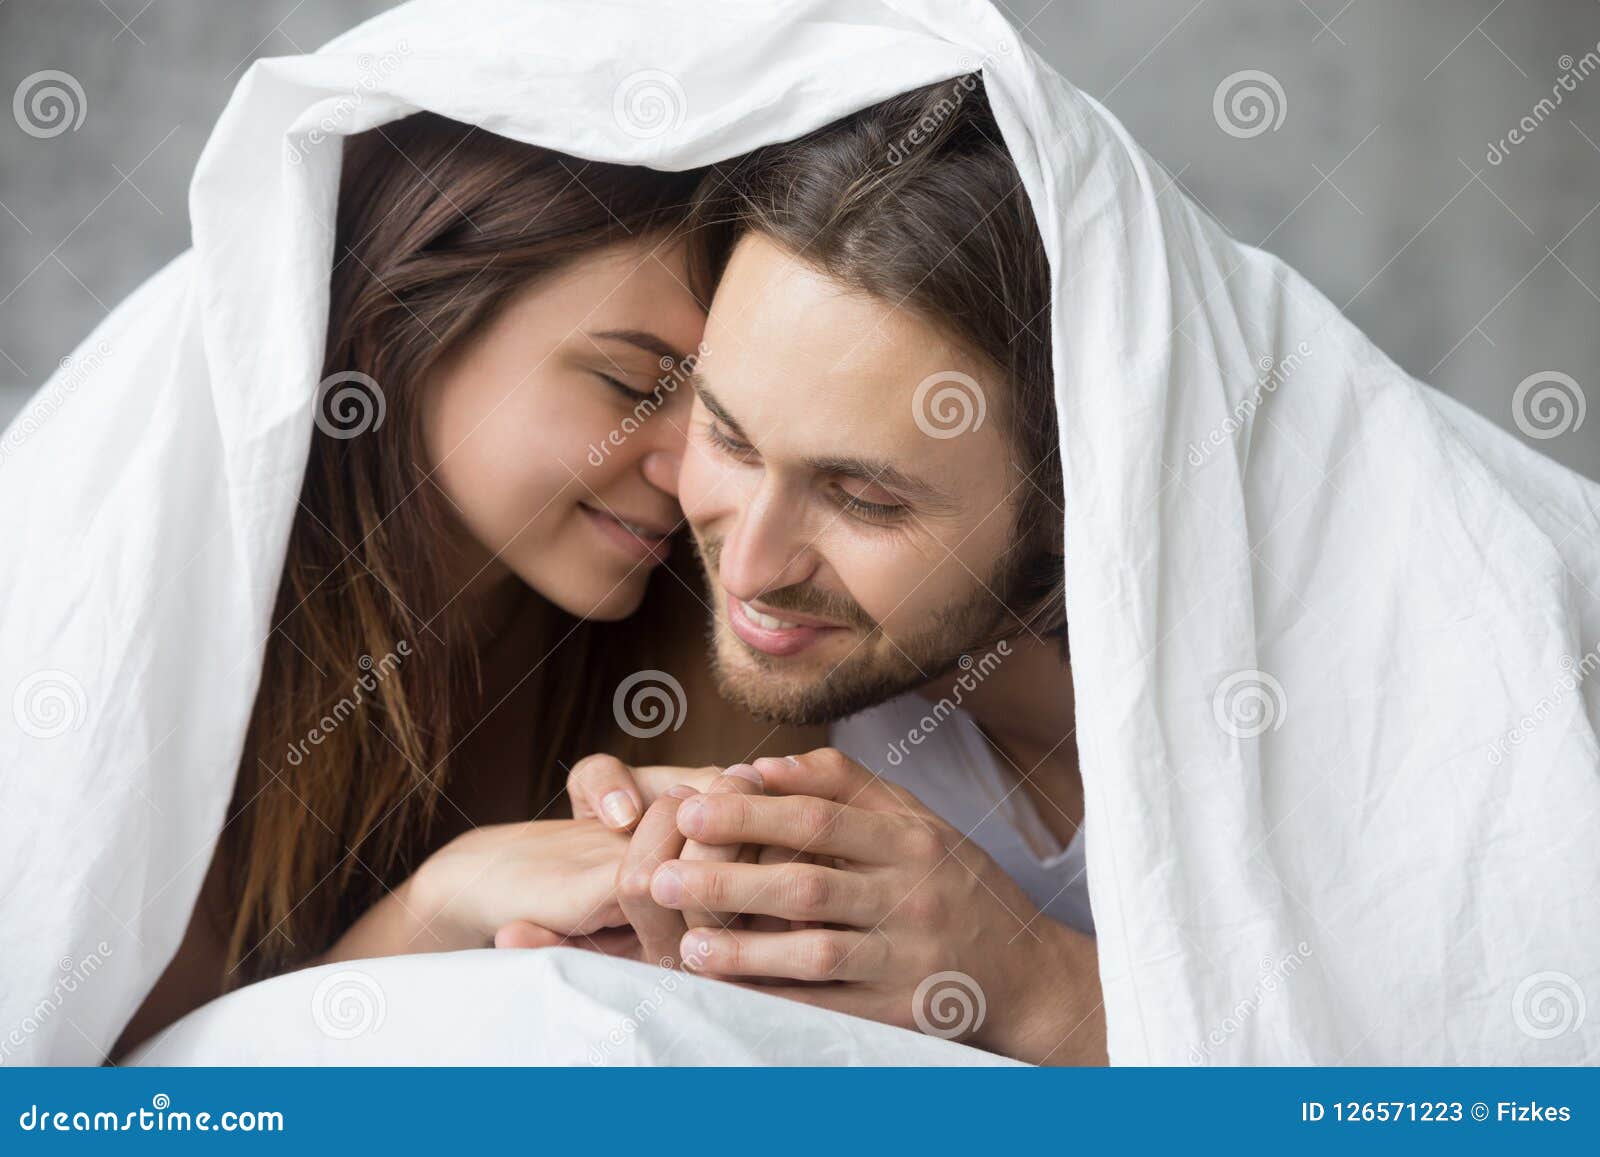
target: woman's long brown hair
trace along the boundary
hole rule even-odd
[[[515,292],[584,254],[616,242],[678,228],[696,176],[592,163],[515,142],[426,113],[347,141],[340,189],[321,411],[289,541],[258,693],[220,852],[229,901],[226,987],[273,974],[315,957],[425,857],[452,750],[479,710],[477,656],[450,604],[443,554],[453,520],[429,472],[421,431],[422,391],[429,372],[483,327]],[[540,733],[529,763],[533,815],[560,789],[559,765],[597,747],[606,735],[617,648],[607,645],[605,625],[577,622],[529,592],[523,613],[540,616],[536,659],[559,644],[559,661],[543,661],[519,691],[536,710]],[[376,423],[377,392],[386,412]]]

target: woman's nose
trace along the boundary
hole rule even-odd
[[[679,493],[678,478],[682,463],[682,454],[676,451],[656,450],[646,454],[641,463],[641,470],[646,480],[655,487],[675,497]]]

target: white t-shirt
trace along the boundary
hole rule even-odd
[[[1087,883],[1083,827],[1063,849],[1035,808],[1013,769],[1002,766],[972,717],[958,707],[936,719],[929,701],[911,692],[833,724],[830,739],[834,747],[905,788],[984,850],[1023,890],[1044,914],[1090,935],[1094,930]]]

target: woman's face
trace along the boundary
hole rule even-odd
[[[453,563],[461,603],[499,589],[511,575],[576,617],[618,620],[638,609],[652,569],[663,560],[681,513],[671,493],[692,400],[685,380],[701,337],[705,315],[689,292],[682,248],[643,238],[600,250],[520,292],[488,325],[438,368],[426,386],[423,430],[432,478],[459,517],[463,533]]]

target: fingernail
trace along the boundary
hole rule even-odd
[[[788,761],[774,757],[764,757],[755,761],[755,766],[757,770],[764,769],[770,772],[781,772],[784,767],[788,765]]]
[[[680,943],[680,959],[683,967],[689,970],[697,970],[703,967],[711,952],[711,942],[702,935],[692,933],[686,935]]]
[[[635,821],[639,814],[638,807],[631,795],[624,790],[619,789],[606,794],[601,801],[601,812],[610,825],[618,828],[625,827]]]
[[[677,814],[677,822],[680,833],[690,838],[699,838],[705,826],[705,805],[702,798],[686,800],[679,808]]]
[[[698,794],[695,788],[686,784],[679,784],[667,789],[663,794],[673,798],[683,800],[694,796]]]
[[[747,763],[740,763],[728,767],[723,774],[739,777],[760,787],[764,783],[761,773],[753,766]]]
[[[684,895],[684,884],[676,869],[668,865],[657,870],[652,879],[651,890],[652,897],[660,904],[671,907],[679,903]]]

